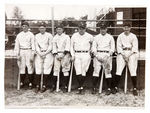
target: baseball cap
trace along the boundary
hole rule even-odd
[[[44,22],[43,22],[39,24],[39,27],[44,26],[42,27],[46,27],[46,23]]]
[[[84,29],[86,28],[86,24],[84,23],[79,23],[78,27]]]
[[[29,26],[29,23],[25,21],[21,23],[21,26],[25,25]]]
[[[63,24],[59,24],[55,27],[58,28],[62,28],[63,29],[64,28]]]

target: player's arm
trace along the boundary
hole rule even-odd
[[[64,52],[64,54],[70,53],[70,45],[71,43],[70,38],[67,34],[66,38],[67,36],[66,40],[66,44]]]
[[[74,44],[75,37],[74,34],[71,38],[71,42],[70,47],[71,45],[70,50],[72,58],[73,61],[75,59],[75,55]]]
[[[47,51],[44,53],[47,54],[49,53],[53,51],[52,50],[53,45],[52,47],[53,36],[51,35],[49,35],[49,43],[48,41],[49,45]]]

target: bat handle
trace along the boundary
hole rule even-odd
[[[73,62],[72,62],[70,75],[68,88],[68,92],[71,92],[71,90],[72,78],[73,66]]]
[[[128,74],[127,66],[126,64],[126,67],[125,78],[124,91],[125,95],[127,92],[127,83],[128,76],[127,72]]]
[[[60,77],[58,72],[57,79],[56,88],[56,92],[59,92],[59,77]]]
[[[103,81],[104,71],[103,73],[104,69],[105,68],[103,68],[101,77],[99,89],[99,93],[103,93],[102,92]]]

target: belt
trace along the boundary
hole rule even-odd
[[[97,52],[101,52],[108,53],[110,52],[108,51],[97,50]]]
[[[125,47],[127,48],[123,48],[123,50],[131,50],[131,48]]]
[[[32,48],[19,48],[23,50],[28,50]]]
[[[76,51],[74,52],[81,53],[88,53],[88,51]]]
[[[41,52],[46,52],[48,50],[41,50]]]
[[[64,51],[59,51],[56,53],[64,53]]]

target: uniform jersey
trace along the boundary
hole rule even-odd
[[[18,54],[19,54],[20,49],[30,49],[35,50],[34,40],[34,36],[33,33],[32,33],[29,31],[25,32],[23,31],[19,33],[16,38],[15,43],[15,49],[14,49],[17,55]]]
[[[93,40],[93,36],[90,34],[86,32],[85,33],[84,35],[80,35],[77,31],[77,33],[74,33],[71,39],[71,55],[74,56],[75,55],[75,51],[89,51],[91,49],[91,45]]]
[[[131,48],[132,52],[136,52],[137,54],[138,50],[138,41],[136,35],[132,33],[131,32],[128,36],[123,33],[125,32],[121,33],[118,37],[117,42],[117,51],[118,53],[122,53],[124,48]]]
[[[114,52],[115,48],[115,43],[113,38],[110,34],[106,33],[104,36],[100,34],[94,37],[93,46],[92,44],[92,49],[95,54],[97,54],[97,50],[105,51],[109,51]]]
[[[62,52],[66,51],[70,51],[70,37],[67,35],[63,33],[64,34],[58,35],[57,33],[54,37],[53,42],[53,53]]]
[[[50,33],[46,32],[43,34],[39,33],[35,36],[35,40],[36,50],[37,52],[46,51],[50,51],[48,52],[52,51],[52,43],[53,37]]]

